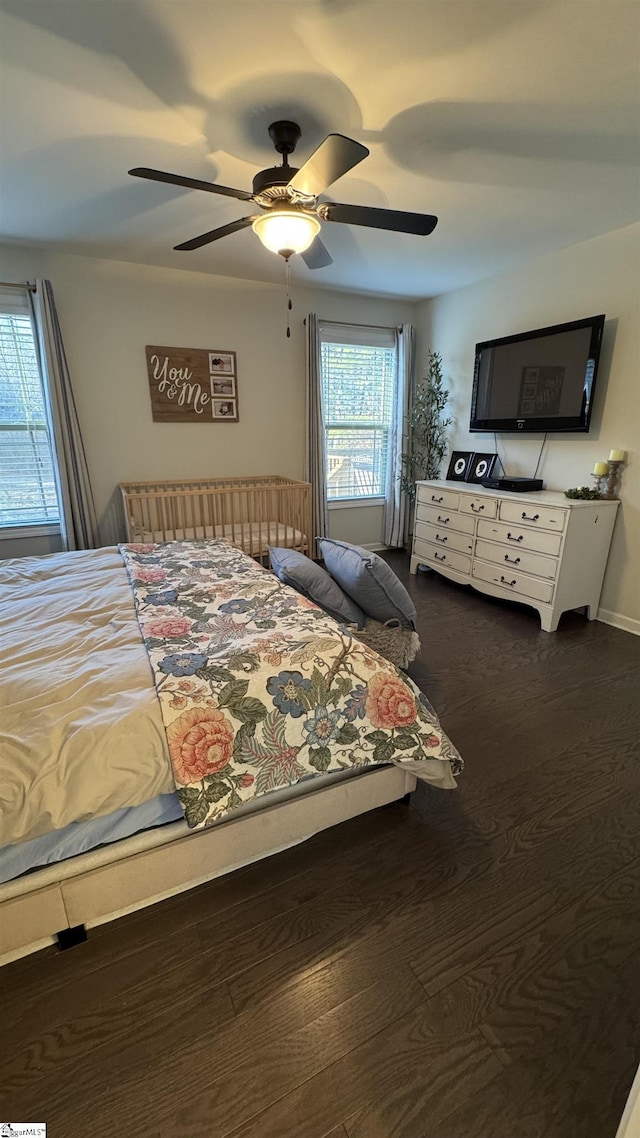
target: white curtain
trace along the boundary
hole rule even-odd
[[[306,319],[306,438],[305,479],[312,485],[312,538],[321,538],[328,535],[327,487],[325,436],[322,396],[321,369],[321,352],[317,314],[309,314]],[[316,544],[312,541],[312,551],[316,551]]]
[[[36,344],[44,387],[54,451],[58,498],[60,509],[63,548],[69,550],[96,548],[99,544],[99,540],[95,508],[86,459],[74,397],[51,284],[49,280],[37,280],[35,291],[30,294],[32,315],[36,332]]]
[[[402,470],[401,456],[408,449],[408,412],[412,388],[415,350],[415,333],[411,324],[403,324],[396,332],[397,374],[396,396],[394,406],[394,419],[389,441],[388,471],[383,522],[383,540],[386,545],[392,547],[403,547],[407,537],[410,504],[406,495],[401,492],[400,481]]]

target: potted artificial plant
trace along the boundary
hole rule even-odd
[[[443,415],[450,393],[443,387],[442,358],[438,352],[429,351],[427,371],[423,379],[418,383],[408,415],[408,449],[401,457],[402,464],[401,489],[414,504],[416,494],[416,480],[438,479],[442,460],[447,449],[446,429],[453,420]]]

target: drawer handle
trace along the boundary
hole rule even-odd
[[[447,536],[442,537],[438,534],[435,535],[435,540],[440,542],[445,543],[447,542],[448,538]]]
[[[444,518],[442,518],[439,514],[437,517],[438,522],[444,525],[448,524],[450,520],[450,517]]]
[[[508,555],[504,555],[504,561],[509,564],[517,565],[519,564],[521,559],[518,557],[514,559],[510,559]]]
[[[482,503],[480,506],[476,506],[475,503],[471,502],[471,507],[472,511],[479,512],[483,511],[485,507]]]
[[[539,520],[539,514],[536,514],[532,516],[527,516],[526,512],[522,512],[521,516],[523,520],[529,520],[534,521],[534,522]]]
[[[500,583],[511,586],[511,587],[515,586],[517,582],[516,579],[509,581],[502,575],[500,577]]]
[[[432,494],[431,499],[434,502],[438,503],[442,503],[444,499],[443,500],[443,496],[439,496],[439,497]]]
[[[512,536],[511,532],[507,532],[507,539],[516,542],[521,542],[523,539],[524,535],[519,535],[516,537]]]
[[[446,555],[444,554],[440,555],[436,550],[434,553],[434,558],[437,560],[442,561],[446,561]]]

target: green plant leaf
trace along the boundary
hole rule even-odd
[[[319,747],[321,748],[310,749],[309,756],[309,762],[314,768],[320,771],[326,771],[330,765],[331,759],[331,750],[327,747]]]
[[[359,732],[356,726],[351,723],[345,723],[340,729],[337,735],[337,742],[341,744],[350,744],[355,743],[359,736]]]
[[[257,719],[251,719],[244,722],[235,735],[233,750],[234,760],[241,762],[248,762],[253,761],[253,757],[249,755],[244,758],[241,754],[242,750],[247,742],[254,737],[257,724]]]
[[[241,671],[247,673],[254,672],[260,668],[260,661],[256,655],[248,652],[234,654],[228,658],[228,667],[234,671]]]
[[[416,746],[416,739],[412,736],[408,734],[398,734],[393,740],[396,749],[406,750]]]
[[[234,680],[226,684],[218,694],[218,703],[219,707],[230,707],[233,711],[233,705],[239,703],[245,697],[249,684],[248,680]]]
[[[256,723],[264,719],[267,714],[267,709],[261,701],[254,697],[243,697],[243,698],[228,705],[235,718],[239,719],[243,724],[251,722]]]
[[[209,782],[205,789],[204,796],[206,800],[209,804],[217,802],[221,800],[229,794],[229,787],[226,781],[218,780]]]
[[[208,813],[209,805],[205,798],[199,797],[197,802],[189,803],[185,804],[185,816],[188,824],[191,828],[197,826],[204,821]]]
[[[317,666],[313,669],[311,677],[311,686],[312,698],[311,707],[318,706],[326,706],[329,699],[329,690],[324,676]]]
[[[379,730],[374,730],[373,732],[369,733],[365,736],[366,740],[375,744],[387,741],[389,737],[387,733],[383,731]]]
[[[376,762],[388,762],[393,756],[396,749],[394,740],[388,739],[376,745],[373,754],[373,760]]]
[[[349,695],[352,689],[354,681],[351,676],[338,676],[334,679],[333,688],[336,694],[343,697]]]
[[[181,802],[185,805],[194,802],[200,798],[201,792],[199,788],[187,786],[189,787],[181,787],[178,791],[178,796]]]
[[[197,670],[196,675],[210,683],[231,682],[235,680],[233,673],[223,666],[210,665]]]

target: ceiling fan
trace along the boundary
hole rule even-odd
[[[251,192],[145,167],[132,168],[129,175],[223,195],[255,203],[265,212],[244,217],[174,246],[178,251],[192,251],[251,225],[266,248],[287,258],[298,252],[311,270],[332,264],[332,258],[318,236],[322,221],[344,223],[425,236],[434,231],[438,218],[432,215],[320,201],[318,197],[333,183],[368,156],[370,150],[356,141],[338,133],[329,134],[300,169],[288,165],[288,157],[295,149],[301,135],[301,128],[292,121],[276,121],[269,128],[269,134],[277,152],[283,156],[282,165],[260,171],[255,175]]]

